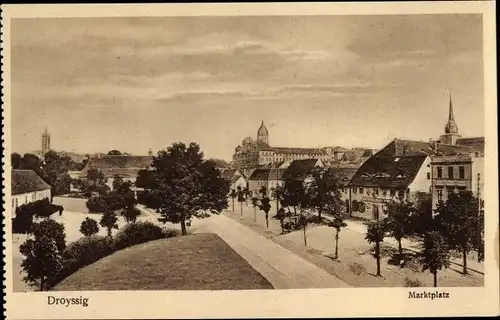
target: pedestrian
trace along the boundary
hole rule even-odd
[[[63,207],[61,206],[59,206],[59,215],[62,216],[63,211]]]

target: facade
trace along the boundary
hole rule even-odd
[[[350,183],[350,214],[355,217],[378,220],[386,217],[384,203],[393,199],[410,201],[414,200],[417,193],[429,193],[431,185],[430,172],[430,158],[427,154],[413,155],[396,155],[392,157],[388,157],[376,154],[364,163],[354,175]]]
[[[432,202],[434,210],[439,201],[446,201],[449,194],[453,192],[470,191],[476,196],[481,196],[484,176],[484,157],[480,156],[479,157],[468,155],[455,155],[451,156],[437,156],[432,158]]]
[[[51,187],[40,177],[32,170],[12,170],[11,175],[12,215],[15,216],[16,208],[21,206],[21,205],[45,199],[51,200]]]
[[[46,126],[43,135],[42,133],[41,144],[41,149],[42,157],[51,149],[50,142],[51,137],[48,131]]]
[[[233,156],[232,166],[235,168],[245,169],[254,168],[272,163],[289,162],[296,160],[313,159],[320,159],[324,161],[328,161],[336,156],[340,158],[342,153],[340,147],[332,148],[299,148],[277,147],[270,146],[269,132],[262,121],[257,133],[257,140],[254,140],[250,137],[245,138],[240,145],[236,147]]]
[[[147,169],[151,165],[153,158],[152,156],[143,156],[121,155],[104,155],[96,158],[91,158],[87,165],[82,171],[82,177],[85,177],[89,169],[95,168],[101,171],[104,175],[106,179],[106,183],[112,191],[112,184],[115,176],[120,176],[124,182],[131,181],[134,185],[139,171],[143,169]]]

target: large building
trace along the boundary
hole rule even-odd
[[[269,132],[263,121],[257,132],[257,141],[249,137],[245,138],[240,145],[237,146],[233,155],[232,166],[244,170],[252,168],[253,169],[272,163],[289,162],[296,160],[315,159],[321,160],[326,164],[333,162],[339,162],[359,161],[365,153],[365,149],[348,150],[338,146],[334,147],[308,148],[275,147],[270,145]]]
[[[14,169],[11,173],[11,184],[12,206],[12,213],[14,217],[15,215],[16,208],[22,205],[44,199],[51,199],[51,187],[39,176],[32,170],[18,170]]]

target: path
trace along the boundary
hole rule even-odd
[[[233,220],[224,216],[213,216],[207,219],[194,221],[192,231],[195,232],[212,232],[217,234],[269,281],[276,289],[319,288],[328,288],[351,287],[347,284],[314,264],[302,258],[288,250]]]

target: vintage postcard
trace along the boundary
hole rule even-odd
[[[498,182],[495,2],[465,2],[201,4],[109,5],[2,5],[2,45],[3,231],[5,314],[8,319],[88,319],[426,316],[499,315],[499,287]]]

